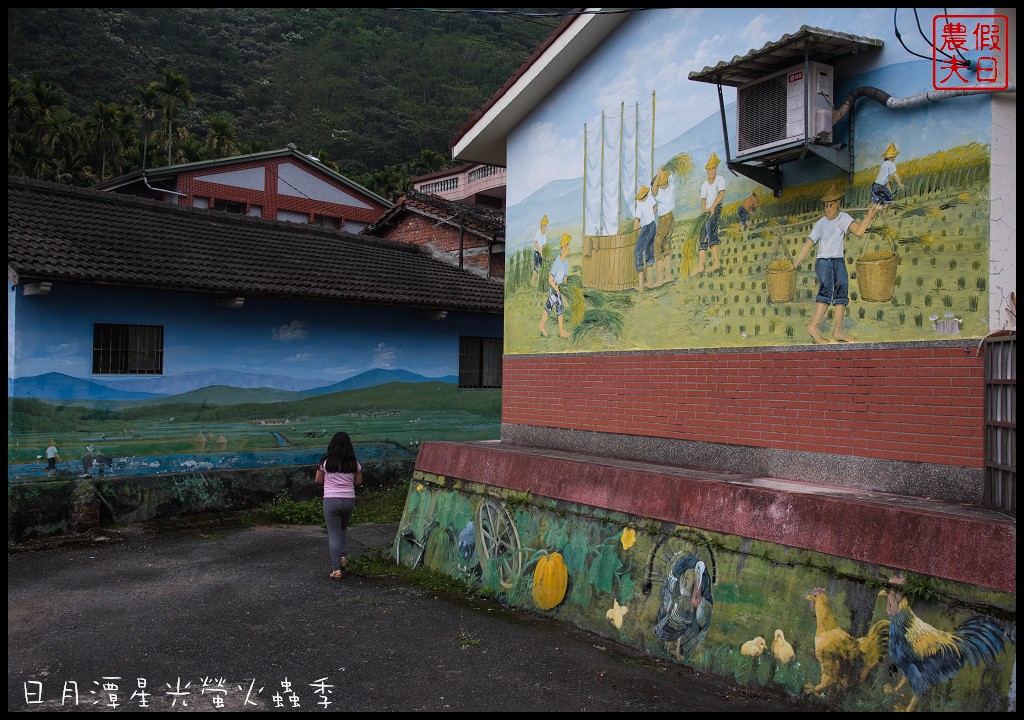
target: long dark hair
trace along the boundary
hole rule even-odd
[[[338,472],[353,473],[358,470],[357,458],[349,435],[345,432],[337,432],[332,438],[325,454],[321,459],[320,464],[327,472]]]

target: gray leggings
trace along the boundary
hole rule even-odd
[[[355,498],[325,498],[323,502],[324,516],[328,532],[330,556],[330,566],[334,568],[340,568],[340,558],[347,555],[348,546],[347,539],[347,527],[355,506]]]

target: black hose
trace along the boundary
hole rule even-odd
[[[844,102],[833,111],[832,116],[832,124],[835,125],[852,110],[857,100],[863,97],[867,97],[885,106],[891,97],[888,93],[875,87],[867,86],[863,86],[856,89],[849,94]]]

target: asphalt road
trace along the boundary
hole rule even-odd
[[[48,546],[29,551],[8,547],[8,711],[16,711],[334,711],[809,711],[810,707],[768,691],[748,691],[714,677],[690,671],[537,614],[503,607],[492,599],[424,591],[396,577],[357,575],[336,583],[326,576],[326,536],[320,528],[287,526],[235,527],[182,522],[135,526],[80,545]],[[373,547],[388,547],[396,534],[394,525],[362,525],[353,528],[353,557]]]

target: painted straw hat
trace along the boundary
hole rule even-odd
[[[883,159],[894,159],[899,153],[894,143],[890,143],[886,149],[883,154]]]
[[[658,173],[653,184],[658,187],[663,187],[667,186],[670,175],[669,171],[664,168],[662,168]]]
[[[839,188],[834,180],[821,198],[822,202],[827,202],[839,200],[843,198],[845,194],[845,191]]]
[[[705,169],[716,168],[720,164],[720,160],[716,153],[712,152],[705,166]]]
[[[548,218],[545,213],[545,215],[543,215],[540,221],[541,226],[542,225],[547,225],[549,222]]]
[[[636,200],[642,200],[646,198],[650,190],[648,186],[642,185],[639,189],[636,195]]]
[[[560,248],[566,247],[570,244],[571,236],[567,233],[562,235],[560,244]]]

